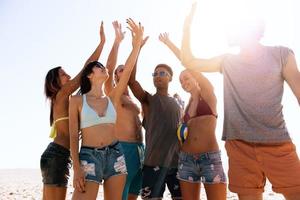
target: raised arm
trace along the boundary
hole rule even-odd
[[[105,92],[107,95],[111,92],[114,87],[114,70],[116,65],[118,54],[119,47],[121,42],[124,38],[125,32],[122,32],[122,28],[120,23],[117,22],[119,21],[115,21],[112,23],[114,28],[115,34],[115,39],[112,48],[108,57],[107,63],[106,66],[108,70],[109,78],[106,80],[105,85]]]
[[[214,89],[214,88],[210,81],[201,73],[197,72],[193,70],[189,70],[189,71],[191,74],[197,81],[201,87],[201,93],[203,97],[205,96],[209,98],[213,97],[214,98],[215,98]]]
[[[121,96],[124,92],[126,89],[130,76],[131,73],[135,64],[139,53],[143,38],[144,27],[139,23],[138,25],[131,19],[127,19],[128,27],[132,34],[132,39],[133,47],[131,52],[125,64],[124,70],[122,75],[117,85],[112,91],[111,96],[116,104],[118,105]]]
[[[169,39],[169,34],[165,32],[166,33],[161,33],[159,36],[159,40],[169,48],[174,54],[178,59],[180,62],[181,60],[181,52],[179,48]]]
[[[81,71],[71,80],[66,83],[61,89],[57,95],[57,98],[59,98],[59,96],[69,96],[79,87],[80,83],[80,77],[82,72],[85,67],[89,62],[98,60],[102,52],[104,44],[105,44],[105,36],[104,31],[103,22],[101,22],[100,31],[100,42],[95,50],[92,54],[87,60],[84,65]]]
[[[298,102],[300,106],[300,73],[297,67],[297,65],[295,57],[293,53],[289,53],[286,66],[283,69],[283,76],[285,80],[286,80],[292,91],[296,97],[298,101]]]
[[[144,90],[140,84],[136,79],[136,71],[138,59],[139,55],[138,56],[133,69],[130,76],[129,82],[128,84],[131,90],[134,95],[140,102],[141,103],[145,103],[147,98],[146,99],[147,94]],[[149,38],[149,36],[148,36],[143,39],[140,50],[142,49],[142,48]]]
[[[214,57],[210,59],[205,59],[195,58],[193,55],[191,51],[190,42],[190,27],[193,19],[197,4],[195,3],[194,3],[191,10],[189,14],[186,18],[184,22],[183,33],[182,43],[181,50],[181,59],[182,63],[186,68],[195,70],[199,72],[219,72],[221,69],[221,63],[223,59],[223,56],[220,56]]]
[[[75,97],[71,97],[69,104],[69,124],[70,142],[70,146],[71,156],[73,163],[74,174],[73,183],[73,187],[79,190],[79,191],[83,191],[84,189],[84,181],[85,183],[84,175],[81,169],[79,159],[79,111],[79,107],[81,96],[73,96]]]

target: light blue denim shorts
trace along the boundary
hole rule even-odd
[[[127,174],[127,170],[124,156],[122,147],[119,142],[115,142],[110,145],[104,147],[98,148],[82,146],[80,151],[79,156],[81,167],[85,173],[85,179],[88,181],[92,181],[96,182],[100,184],[102,180],[106,180],[113,176]]]
[[[178,172],[177,178],[180,180],[193,183],[215,184],[220,183],[226,183],[226,176],[224,172],[222,164],[220,151],[196,154],[188,153],[181,151],[179,155]]]

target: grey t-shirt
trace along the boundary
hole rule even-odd
[[[147,92],[147,104],[148,106],[147,113],[145,113],[143,124],[146,131],[146,142],[145,157],[144,164],[150,166],[158,166],[172,168],[177,168],[178,162],[179,143],[177,137],[176,133],[177,129],[180,119],[180,107],[176,101],[173,97],[160,95],[159,94],[151,95]]]
[[[265,143],[289,141],[290,137],[286,127],[282,112],[282,104],[283,86],[284,80],[282,75],[282,71],[286,64],[288,56],[291,50],[285,47],[269,47],[265,46],[262,54],[256,56],[256,59],[250,60],[246,60],[237,55],[229,55],[225,57],[221,65],[222,72],[224,76],[224,115],[223,134],[222,139],[227,140],[238,139],[250,142],[258,142]]]

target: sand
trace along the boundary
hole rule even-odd
[[[37,200],[42,199],[42,185],[40,173],[39,169],[0,169],[0,200],[21,200],[25,199],[30,200]],[[271,185],[268,183],[265,189],[264,200],[284,200],[283,196],[278,194],[273,193],[271,189]],[[226,198],[229,200],[237,200],[237,196],[229,191]],[[71,184],[69,184],[67,195],[67,199],[71,199],[73,188]],[[97,199],[103,199],[103,191],[101,185]],[[202,187],[201,200],[206,200],[205,192]],[[171,199],[168,191],[166,191],[164,197],[167,200]]]

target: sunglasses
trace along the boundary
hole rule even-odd
[[[168,72],[164,71],[158,71],[160,72],[155,72],[151,75],[154,77],[158,77],[157,76],[161,77],[170,76],[170,74]]]

